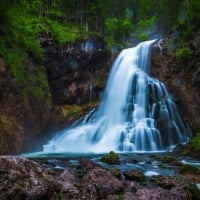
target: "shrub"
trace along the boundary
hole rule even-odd
[[[176,49],[176,58],[179,60],[186,60],[192,57],[193,51],[188,47],[182,47],[184,48],[180,48]]]

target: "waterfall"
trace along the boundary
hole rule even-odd
[[[176,106],[168,92],[164,84],[157,79],[153,78],[148,75],[149,69],[149,59],[151,47],[155,40],[153,40],[141,43],[135,47],[123,50],[117,58],[112,68],[106,87],[102,101],[96,111],[93,110],[85,116],[85,118],[74,126],[70,127],[54,136],[44,147],[44,152],[58,153],[65,152],[94,152],[99,153],[113,150],[117,152],[147,152],[168,151],[178,144],[187,142],[191,135],[190,129],[184,124],[179,115]]]

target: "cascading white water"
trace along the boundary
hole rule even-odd
[[[182,121],[177,111],[176,106],[167,91],[165,85],[158,80],[149,76],[148,73],[150,48],[154,40],[141,43],[136,47],[123,50],[116,60],[112,68],[107,84],[102,101],[98,109],[86,115],[84,119],[76,125],[59,133],[48,142],[44,147],[44,152],[58,153],[65,152],[94,152],[98,153],[113,150],[119,152],[145,152],[166,151],[173,147],[177,144],[187,142],[191,134],[190,130]]]

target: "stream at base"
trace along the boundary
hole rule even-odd
[[[127,153],[118,154],[120,158],[120,164],[116,165],[111,165],[100,161],[100,158],[106,154],[83,153],[61,153],[63,154],[57,153],[48,154],[40,153],[31,153],[29,154],[22,154],[21,156],[34,160],[39,163],[44,167],[60,173],[66,169],[71,168],[75,169],[78,165],[80,159],[88,159],[94,162],[104,168],[109,169],[119,169],[121,173],[128,170],[134,170],[142,172],[146,176],[147,181],[153,176],[161,175],[168,176],[172,176],[180,174],[177,169],[177,166],[171,163],[167,163],[163,162],[163,158],[173,158],[181,165],[192,165],[200,168],[200,161],[187,157],[175,157],[173,153]],[[197,183],[197,188],[198,186],[199,183]],[[123,174],[122,177],[123,180]]]

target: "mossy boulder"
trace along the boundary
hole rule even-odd
[[[200,155],[200,133],[198,133],[193,137],[192,137],[188,144],[180,146],[181,147],[176,148],[176,150],[175,151],[180,153],[180,155],[184,157],[187,156],[194,158],[195,158],[199,159]]]
[[[113,151],[110,151],[109,153],[101,158],[100,161],[103,162],[110,164],[114,164],[112,165],[116,164],[120,164],[120,160],[118,155]]]
[[[161,156],[157,158],[161,163],[160,162],[161,167],[163,165],[164,166],[165,164],[165,166],[169,164],[179,166],[181,165],[180,161],[178,161],[176,157],[170,155],[167,155],[163,156],[161,158]]]
[[[126,170],[128,171],[124,171],[123,173],[126,179],[128,180],[137,181],[135,182],[145,183],[146,181],[146,179],[143,173],[135,170]]]
[[[198,175],[200,175],[200,169],[197,167],[193,165],[183,165],[181,166],[180,167],[179,172],[183,174],[187,174],[190,173]]]

